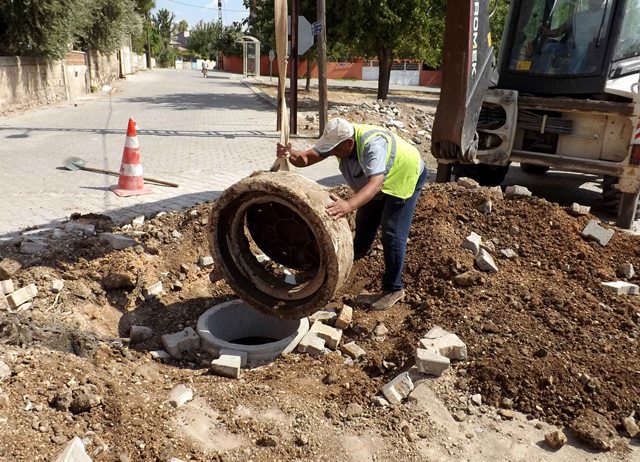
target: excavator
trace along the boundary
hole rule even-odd
[[[616,226],[630,229],[635,218],[640,190],[640,0],[511,0],[498,55],[491,40],[489,0],[464,0],[447,2],[441,93],[432,131],[432,152],[438,163],[436,181],[443,182],[462,176],[473,178],[483,185],[494,186],[503,182],[511,163],[517,162],[525,172],[543,174],[550,168],[567,171],[603,176],[603,202],[617,207]]]

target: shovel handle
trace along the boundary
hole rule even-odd
[[[144,181],[166,186],[179,188],[179,184],[157,179],[144,177]],[[83,170],[97,173],[101,173],[116,176],[120,175],[118,172],[106,170],[90,167],[84,167]]]

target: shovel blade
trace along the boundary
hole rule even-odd
[[[65,168],[72,171],[82,170],[85,166],[86,165],[86,161],[80,158],[74,157],[70,158],[65,159],[64,169]]]

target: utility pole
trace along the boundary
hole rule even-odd
[[[325,0],[317,0],[317,21],[320,23],[321,29],[318,35],[317,51],[318,55],[318,78],[319,100],[319,125],[320,137],[323,133],[327,122],[328,112],[326,61],[326,23]]]
[[[218,0],[218,22],[220,30],[221,33],[223,25],[222,12],[222,0]],[[221,51],[218,50],[216,58],[216,62],[217,66],[216,66],[218,70],[222,69],[222,55]]]
[[[297,134],[297,98],[298,76],[298,14],[299,16],[298,0],[291,0],[291,49],[290,56],[291,60],[290,81],[290,134]]]

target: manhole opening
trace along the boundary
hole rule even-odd
[[[232,340],[229,342],[231,343],[243,345],[250,345],[252,346],[257,345],[261,345],[278,341],[278,339],[268,337],[252,336],[250,337],[245,337]]]

